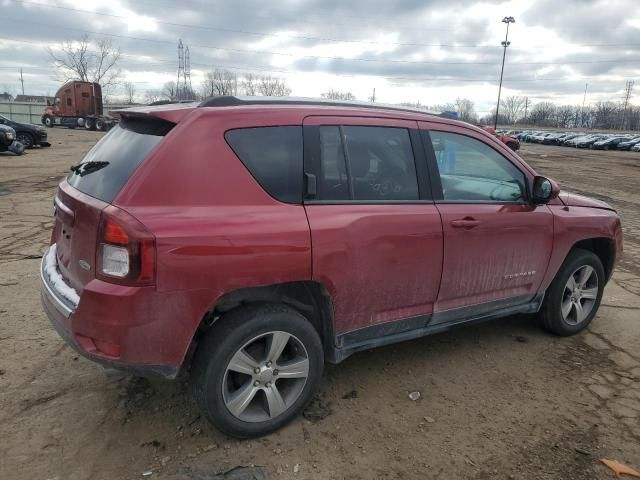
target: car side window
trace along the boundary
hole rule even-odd
[[[320,167],[320,177],[318,183],[318,198],[328,200],[346,200],[350,199],[350,190],[345,157],[341,134],[341,129],[337,126],[322,126],[320,129],[320,154],[321,158]]]
[[[429,135],[433,146],[442,185],[443,201],[462,202],[523,202],[525,195],[525,176],[517,167],[495,150],[479,140],[463,135],[445,132],[430,131]]]
[[[321,177],[319,181],[319,200],[342,200],[371,201],[418,200],[419,196],[415,162],[409,132],[406,128],[367,126],[329,126],[320,128]]]
[[[231,130],[225,133],[225,138],[228,144],[244,165],[263,188],[273,197],[283,202],[292,203],[302,203],[303,153],[302,126],[280,126],[278,127],[269,127],[247,128]]]

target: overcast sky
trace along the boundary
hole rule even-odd
[[[19,67],[24,69],[25,94],[54,94],[60,83],[44,50],[88,33],[95,38],[107,36],[123,50],[123,79],[134,82],[139,95],[176,78],[178,38],[190,47],[192,84],[198,90],[204,73],[216,67],[285,77],[296,96],[318,96],[328,88],[348,90],[365,101],[376,87],[376,99],[384,103],[419,102],[429,105],[453,101],[457,96],[471,98],[482,116],[495,106],[505,30],[504,15],[517,19],[510,29],[502,95],[528,95],[534,102],[546,100],[580,105],[588,82],[587,104],[602,100],[621,100],[626,80],[640,79],[640,6],[638,0],[516,0],[507,1],[435,0],[258,0],[209,1],[203,0],[81,0],[2,0],[2,28],[0,32],[0,89],[20,94]]]

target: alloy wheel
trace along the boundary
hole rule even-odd
[[[226,407],[233,416],[245,422],[264,422],[275,418],[287,411],[301,395],[309,374],[309,357],[304,346],[297,337],[282,331],[272,331],[260,335],[252,339],[244,345],[234,354],[226,368],[222,386],[223,399]]]
[[[595,305],[598,295],[598,276],[594,268],[589,265],[584,265],[573,272],[569,277],[564,289],[561,305],[562,318],[570,325],[577,325],[583,322],[589,316]]]

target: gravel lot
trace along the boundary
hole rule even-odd
[[[30,150],[22,158],[0,153],[0,421],[0,477],[4,479],[137,479],[150,470],[152,479],[275,478],[342,478],[607,479],[615,476],[598,462],[600,458],[616,459],[640,470],[640,153],[603,152],[524,144],[520,154],[540,172],[558,180],[563,188],[605,199],[621,212],[625,231],[625,256],[606,290],[601,311],[587,333],[566,340],[544,334],[530,317],[513,317],[355,355],[340,365],[328,367],[320,394],[308,414],[279,432],[260,440],[238,441],[224,437],[199,416],[185,383],[146,380],[108,371],[76,355],[56,334],[40,308],[38,266],[50,234],[53,195],[59,179],[99,137],[100,133],[53,128],[51,148]],[[409,392],[420,391],[419,400],[409,400]]]

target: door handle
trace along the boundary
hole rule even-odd
[[[450,225],[454,228],[473,229],[481,223],[479,221],[471,217],[466,217],[462,219],[452,220]]]

